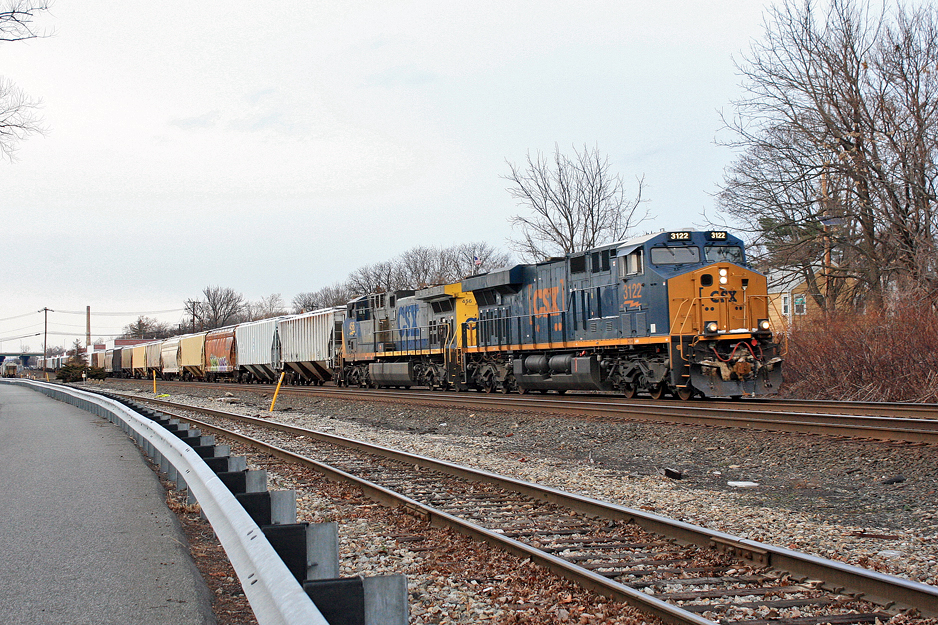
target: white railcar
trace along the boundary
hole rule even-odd
[[[320,385],[332,379],[337,358],[341,352],[342,336],[342,326],[346,310],[343,306],[313,311],[288,318],[279,322],[279,333],[282,353],[283,365],[298,374],[304,381]]]

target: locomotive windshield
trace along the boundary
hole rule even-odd
[[[688,264],[700,262],[700,255],[699,248],[695,246],[677,246],[669,247],[656,247],[651,249],[651,262],[656,265]]]
[[[705,259],[709,262],[730,262],[743,265],[743,249],[737,246],[714,245],[705,247]]]

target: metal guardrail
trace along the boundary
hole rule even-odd
[[[10,381],[28,387],[54,399],[65,402],[102,417],[118,425],[141,445],[154,451],[156,462],[167,461],[176,471],[200,505],[226,552],[241,582],[244,592],[260,625],[329,625],[315,605],[268,541],[263,532],[229,490],[191,447],[158,424],[113,400],[73,388],[25,380]]]

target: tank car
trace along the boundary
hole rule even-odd
[[[722,231],[678,231],[653,234],[536,264],[521,265],[463,280],[461,290],[473,294],[478,305],[478,317],[462,326],[461,387],[510,392],[586,390],[616,391],[630,397],[641,391],[657,398],[672,393],[686,400],[694,396],[758,396],[776,393],[782,379],[781,358],[769,324],[766,278],[747,266],[742,240]]]

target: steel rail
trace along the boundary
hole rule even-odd
[[[706,407],[729,410],[745,410],[753,406],[769,412],[807,412],[821,414],[898,417],[904,416],[938,420],[938,404],[932,403],[858,401],[834,400],[813,400],[778,398],[743,398],[733,401],[714,398],[705,400]],[[625,399],[616,394],[571,391],[563,395],[551,395],[550,402],[577,401],[587,398],[594,401],[604,401],[625,406],[695,406],[697,402],[678,402],[671,400],[656,401],[648,398]],[[402,391],[376,390],[365,391],[356,388],[328,386],[284,386],[280,392],[287,395],[322,394],[335,397],[340,393],[382,393],[401,394]],[[160,381],[161,385],[183,388],[195,386],[203,388],[233,388],[258,393],[267,392],[268,385],[249,384]],[[415,389],[403,391],[406,395],[419,394],[441,395],[440,391]],[[113,381],[133,382],[133,380],[114,378]],[[508,400],[517,396],[512,394],[504,398]],[[537,396],[527,395],[531,400]]]
[[[365,401],[402,401],[415,404],[465,408],[549,412],[553,413],[601,416],[637,420],[645,420],[707,426],[744,428],[761,430],[932,444],[938,444],[938,420],[868,416],[797,413],[782,413],[734,403],[732,410],[688,403],[673,404],[616,402],[582,398],[562,400],[521,396],[448,394],[438,393],[397,393],[386,391],[344,390],[333,395],[349,400],[349,396]],[[312,395],[331,394],[338,390],[315,389]]]
[[[763,401],[729,402],[716,406],[709,402],[637,402],[596,395],[542,398],[529,396],[428,392],[397,392],[384,390],[365,390],[331,387],[304,387],[300,389],[281,389],[281,396],[313,395],[365,401],[399,402],[455,408],[549,412],[556,414],[571,414],[610,417],[631,420],[646,420],[705,426],[729,427],[927,444],[938,444],[938,419],[840,414],[779,411]],[[264,392],[254,387],[243,385],[236,388],[250,392]]]
[[[904,609],[916,609],[925,616],[938,616],[938,588],[780,547],[749,540],[642,511],[570,493],[549,487],[414,454],[287,424],[210,409],[145,399],[151,402],[280,431],[366,452],[470,480],[487,483],[543,501],[564,506],[582,513],[636,524],[647,531],[689,544],[716,549],[749,561],[788,573],[796,578],[821,579],[828,590],[848,593],[887,607],[895,606]],[[639,601],[656,615],[670,622],[700,623],[700,620],[677,620],[672,606],[665,610],[658,601],[647,603],[648,595],[612,581],[538,550],[437,510],[344,472],[255,439],[184,416],[176,415],[180,419],[196,422],[201,426],[250,445],[259,445],[281,459],[303,463],[336,479],[358,483],[371,498],[388,505],[401,505],[438,524],[444,524],[470,536],[501,546],[515,554],[530,557],[550,569],[602,594],[628,602]]]

